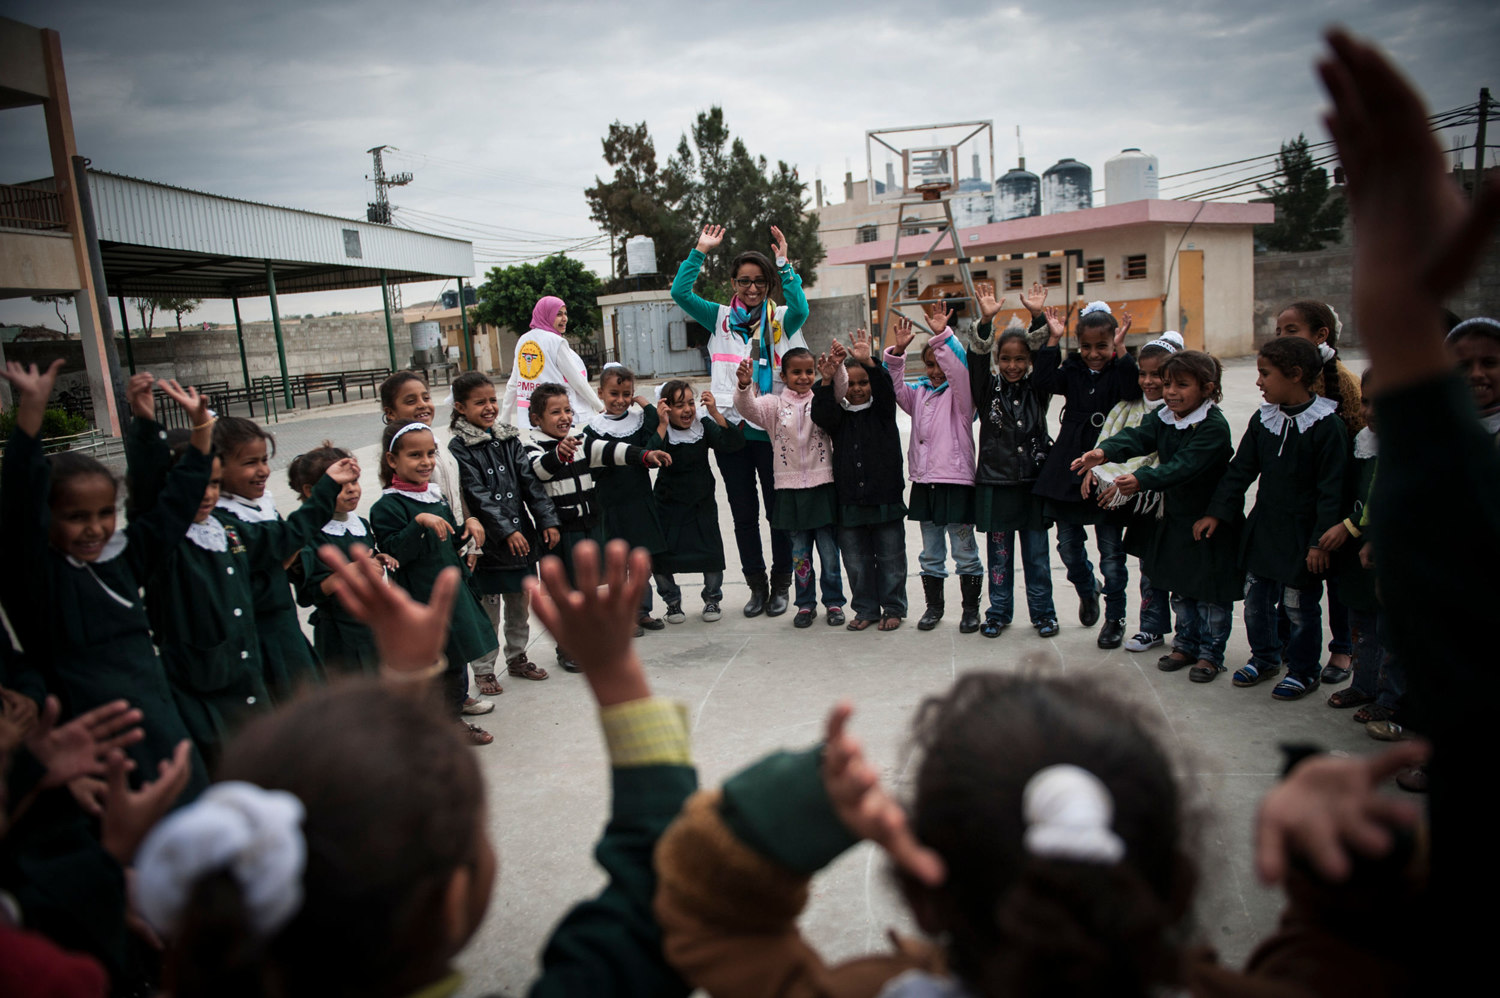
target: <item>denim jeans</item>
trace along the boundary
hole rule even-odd
[[[1399,707],[1405,691],[1405,674],[1398,660],[1388,650],[1383,615],[1377,611],[1362,611],[1350,609],[1348,613],[1353,644],[1353,676],[1350,688],[1375,699],[1377,705],[1393,710]]]
[[[842,607],[847,602],[843,593],[836,528],[831,524],[811,530],[790,531],[795,592],[795,604],[799,610],[815,610],[818,602],[816,590],[820,590],[823,604],[826,608]],[[815,547],[822,570],[820,579],[813,567],[812,557]]]
[[[905,618],[908,607],[906,591],[907,557],[905,542],[905,520],[897,519],[886,523],[839,528],[837,533],[838,545],[849,579],[852,609],[858,619],[874,621],[886,616]]]
[[[946,564],[948,548],[951,547],[956,572],[960,575],[984,575],[984,567],[979,555],[972,525],[964,524],[938,525],[929,521],[920,521],[923,546],[919,558],[920,575],[947,578]]]
[[[764,440],[746,440],[744,448],[735,452],[714,451],[730,507],[742,571],[748,575],[766,572],[761,536],[760,499],[757,494],[757,478],[764,500],[766,520],[770,520],[775,508],[775,495],[771,444]],[[791,539],[788,531],[771,528],[772,574],[785,574],[791,573]]]
[[[1327,582],[1328,610],[1327,614],[1330,633],[1328,650],[1331,655],[1338,654],[1353,655],[1355,646],[1351,636],[1351,627],[1350,612],[1339,599],[1337,581],[1331,577]],[[1283,643],[1289,640],[1290,622],[1284,609],[1279,611],[1278,624],[1278,632]]]
[[[1172,613],[1177,604],[1175,598],[1166,590],[1156,588],[1141,570],[1139,576],[1139,588],[1141,600],[1140,615],[1140,630],[1146,633],[1164,635],[1172,632]]]
[[[1123,526],[1110,523],[1098,523],[1093,525],[1103,575],[1104,617],[1109,620],[1123,620],[1126,616],[1126,591],[1128,576],[1123,540]],[[1059,521],[1057,545],[1058,552],[1067,570],[1067,578],[1081,597],[1088,597],[1100,591],[1094,568],[1087,555],[1085,525]]]
[[[672,573],[663,573],[658,572],[652,574],[659,595],[666,604],[681,603],[682,591]],[[721,603],[723,598],[722,586],[724,575],[722,571],[703,573],[704,583],[701,595],[704,603]]]
[[[1014,553],[1018,536],[1024,574],[1028,614],[1033,625],[1056,618],[1046,531],[994,531],[987,534],[989,608],[985,616],[988,621],[1008,625],[1013,621]]]
[[[1173,592],[1170,597],[1171,607],[1176,616],[1176,628],[1172,642],[1172,650],[1192,661],[1205,660],[1217,666],[1223,666],[1227,643],[1232,627],[1232,606],[1200,601]]]
[[[1289,675],[1309,684],[1320,675],[1319,657],[1321,642],[1321,582],[1316,580],[1309,587],[1302,589],[1287,587],[1273,580],[1246,573],[1244,620],[1251,651],[1251,663],[1262,672],[1285,664]],[[1288,639],[1283,643],[1278,628],[1278,604],[1284,606],[1289,626]]]

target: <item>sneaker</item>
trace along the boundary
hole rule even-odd
[[[704,605],[701,615],[702,620],[706,622],[714,622],[720,620],[722,615],[720,605],[716,602],[709,602]]]
[[[680,602],[668,603],[664,616],[667,623],[672,624],[681,624],[685,622],[686,616],[683,611]]]
[[[466,699],[461,712],[466,715],[482,715],[491,712],[495,708],[495,704],[491,701],[478,699],[471,697]]]
[[[1033,625],[1040,637],[1047,638],[1051,638],[1057,636],[1060,630],[1059,622],[1054,618],[1048,618]]]
[[[816,615],[815,610],[803,609],[799,609],[794,618],[794,626],[798,628],[805,628],[810,627],[814,620]]]
[[[1162,645],[1164,642],[1163,635],[1142,631],[1127,639],[1124,644],[1125,650],[1131,652],[1143,652]]]
[[[994,619],[987,618],[981,626],[980,633],[987,638],[998,638],[1003,631],[1007,628],[1008,624]]]
[[[842,607],[832,607],[827,609],[826,616],[826,621],[829,626],[843,626],[845,623],[845,615]]]
[[[638,630],[643,629],[658,631],[665,628],[664,622],[659,618],[651,617],[647,612],[642,612],[638,617],[637,624]]]

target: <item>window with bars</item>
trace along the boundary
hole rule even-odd
[[[1103,258],[1087,260],[1085,266],[1085,283],[1103,283],[1106,279],[1106,266]]]
[[[1129,280],[1138,279],[1145,279],[1147,275],[1147,256],[1143,254],[1125,256],[1123,279]]]
[[[1022,268],[1017,267],[1006,269],[1004,277],[1004,289],[1008,291],[1019,290],[1023,288],[1023,273]]]
[[[1062,282],[1062,263],[1046,263],[1042,265],[1042,282],[1044,286],[1051,287],[1061,286]]]
[[[867,243],[877,241],[879,228],[877,225],[861,225],[857,231],[857,238],[859,243]]]

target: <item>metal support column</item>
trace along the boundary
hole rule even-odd
[[[293,397],[289,377],[278,304],[272,263],[268,260],[264,262],[274,330],[286,406],[289,410],[294,408]]]
[[[386,270],[381,268],[380,275],[385,322],[387,333],[391,371],[395,371],[398,367],[397,363],[391,306]]]
[[[136,373],[130,329],[128,323],[127,307],[123,296],[118,296],[117,301],[120,312],[125,349],[127,366],[131,375]]]
[[[467,317],[467,312],[464,300],[464,285],[462,277],[458,277],[457,284],[458,303],[461,319],[462,332],[463,336],[467,369],[471,371],[476,369],[474,362],[472,344]]]
[[[239,354],[241,361],[244,384],[247,394],[251,392],[251,380],[248,367],[248,363],[244,340],[242,323],[237,296],[231,298],[232,305],[236,328]]]

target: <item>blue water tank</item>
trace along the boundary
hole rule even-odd
[[[994,218],[996,222],[1041,215],[1041,182],[1037,175],[1026,170],[1021,166],[1012,169],[995,182],[995,197]]]
[[[1044,214],[1051,214],[1092,208],[1092,169],[1074,158],[1064,158],[1044,172],[1042,183],[1042,209]]]

